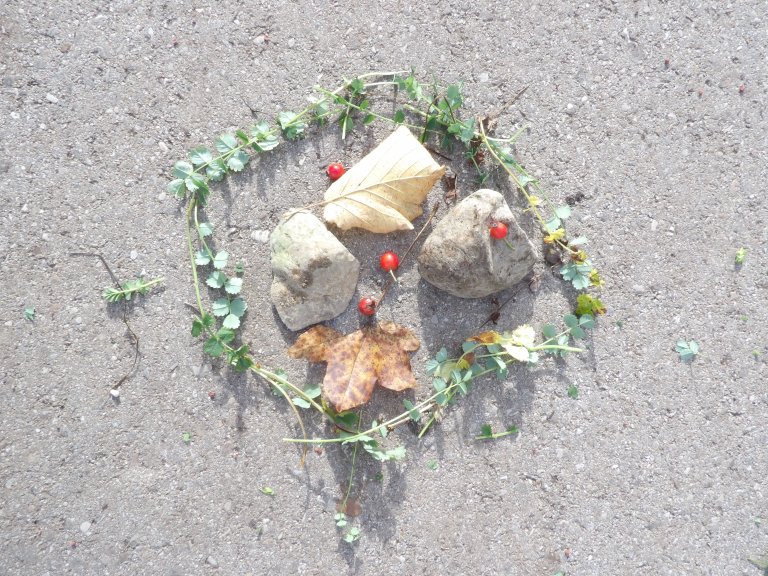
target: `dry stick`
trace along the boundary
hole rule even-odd
[[[122,320],[126,327],[133,342],[134,350],[133,361],[130,370],[123,375],[111,388],[111,390],[119,390],[120,386],[134,373],[137,368],[140,356],[139,339],[135,332],[133,331],[127,318],[127,303],[123,299]],[[117,289],[122,289],[119,279],[113,272],[104,257],[100,253],[86,252],[73,252],[68,255],[73,256],[96,257],[100,259],[114,283]]]
[[[401,261],[405,261],[416,243],[436,214],[439,207],[439,202],[436,201],[427,220],[402,257]],[[393,278],[390,278],[384,288],[379,298],[376,302],[376,308],[378,309],[380,303],[381,303],[394,282]]]

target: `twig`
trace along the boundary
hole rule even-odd
[[[411,243],[401,259],[402,263],[405,261],[418,240],[424,232],[429,224],[436,214],[439,207],[439,202],[436,202],[433,207],[429,216],[421,229]],[[379,298],[376,302],[376,308],[381,303],[394,282],[393,278],[389,278]]]
[[[134,374],[138,366],[140,355],[139,338],[133,330],[127,318],[127,302],[122,299],[122,320],[127,329],[134,348],[133,361],[131,367],[116,383],[112,385],[111,390],[116,391],[119,395],[119,388],[128,378]],[[121,289],[121,283],[103,256],[99,253],[87,252],[73,252],[68,255],[75,257],[96,257],[101,261],[115,285],[117,289]]]

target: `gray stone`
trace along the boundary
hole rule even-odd
[[[271,259],[273,278],[270,295],[279,315],[289,329],[297,330],[316,323],[333,318],[345,310],[354,294],[359,272],[359,262],[327,229],[319,219],[306,212],[296,212],[281,221],[270,236]]]
[[[531,272],[535,262],[534,247],[518,224],[501,194],[490,189],[481,189],[461,201],[439,222],[425,242],[418,257],[418,270],[422,277],[432,284],[456,296],[464,298],[476,298],[486,296],[513,286]],[[496,240],[490,237],[489,228],[493,222],[504,222],[509,228],[507,239],[514,249],[510,248],[503,240]]]

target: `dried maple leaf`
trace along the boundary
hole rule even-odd
[[[392,231],[413,229],[411,221],[423,213],[421,205],[430,189],[445,171],[430,155],[406,127],[401,126],[378,146],[330,186],[324,197],[327,203],[323,215],[324,219],[342,229],[361,228],[377,233],[387,233]]]
[[[391,322],[384,322],[378,325],[365,327],[346,336],[324,326],[314,326],[299,336],[295,344],[287,351],[292,358],[304,358],[316,362],[327,362],[328,366],[323,383],[323,394],[339,413],[365,404],[370,398],[376,383],[390,390],[400,391],[416,387],[416,381],[411,371],[409,352],[418,350],[420,343],[410,330]]]

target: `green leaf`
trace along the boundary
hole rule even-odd
[[[188,432],[183,432],[182,435],[182,440],[185,444],[189,444],[191,441],[191,434]]]
[[[363,123],[364,125],[368,125],[372,123],[376,118],[377,117],[373,114],[368,113],[365,117],[364,116]]]
[[[484,438],[491,438],[493,434],[491,425],[489,424],[485,424],[481,426],[481,432],[479,436],[479,437]]]
[[[242,278],[227,278],[225,285],[225,291],[229,294],[237,294],[241,291],[243,280]]]
[[[444,347],[437,352],[436,356],[436,360],[440,363],[445,362],[448,358],[448,354],[447,349]]]
[[[229,254],[225,251],[220,251],[216,253],[216,254],[213,260],[213,264],[215,269],[220,270],[226,268],[228,258]]]
[[[212,307],[212,312],[214,316],[219,317],[227,316],[230,312],[230,302],[228,298],[219,298],[213,302]]]
[[[184,180],[190,176],[194,171],[193,165],[188,162],[184,161],[178,161],[174,166],[173,170],[173,174],[175,178]]]
[[[270,487],[266,486],[259,489],[264,495],[270,496],[274,496],[275,494],[274,490]]]
[[[207,164],[212,161],[213,157],[212,153],[207,147],[203,146],[198,146],[189,151],[188,156],[192,163],[196,166],[204,164]]]
[[[579,394],[579,390],[577,386],[573,385],[570,385],[567,392],[568,396],[573,399],[577,399]]]
[[[222,288],[228,280],[225,274],[219,271],[215,271],[210,273],[206,281],[207,285],[212,288]]]
[[[222,180],[226,174],[227,168],[222,158],[218,158],[206,167],[206,174],[210,180],[217,181],[217,182]]]
[[[577,289],[584,289],[591,285],[590,275],[592,271],[592,266],[591,261],[587,260],[582,263],[569,262],[560,269],[560,273],[566,281],[569,281]]]
[[[25,307],[23,311],[24,318],[29,321],[33,321],[35,317],[36,313],[36,311],[34,307]]]
[[[595,298],[588,294],[580,294],[577,298],[577,305],[574,313],[579,316],[585,315],[602,314],[606,313],[606,309],[602,302],[597,298]]]
[[[594,328],[595,324],[594,317],[589,314],[583,314],[579,319],[579,324],[582,328],[586,329],[590,329]]]
[[[204,328],[204,324],[200,318],[194,318],[191,330],[191,334],[193,337],[197,337],[203,332]]]
[[[680,357],[683,362],[691,362],[699,353],[700,348],[697,342],[692,340],[687,342],[684,340],[679,340],[677,343],[675,348]]]
[[[420,411],[414,407],[414,404],[410,400],[404,399],[403,403],[405,407],[409,412],[409,417],[415,422],[419,422],[422,415]]]
[[[204,352],[208,354],[213,357],[218,357],[222,355],[224,351],[224,348],[222,344],[216,336],[211,336],[205,343],[203,347]]]
[[[247,309],[247,303],[242,298],[238,298],[233,300],[229,303],[230,313],[238,317],[242,317]]]
[[[321,395],[322,389],[320,384],[311,384],[304,387],[303,392],[309,397],[314,399]]]
[[[451,108],[455,109],[461,106],[463,102],[463,99],[461,93],[461,85],[449,85],[446,91],[446,100]]]
[[[518,176],[518,182],[520,187],[525,188],[528,184],[537,182],[539,181],[535,178],[525,173]],[[555,228],[555,229],[560,226],[559,222]],[[517,167],[516,163],[513,164]]]
[[[573,327],[572,327],[570,332],[572,337],[575,339],[582,339],[586,337],[586,333],[585,332],[581,327],[577,326]]]
[[[556,216],[562,220],[567,219],[572,213],[571,208],[567,205],[563,205],[555,208],[554,212]]]
[[[199,266],[204,266],[210,263],[212,261],[208,255],[204,250],[200,249],[195,254],[195,264]]]
[[[402,124],[405,120],[405,114],[403,110],[402,109],[398,109],[395,113],[393,117],[393,119],[394,123],[398,124]]]
[[[215,140],[215,147],[219,153],[224,154],[229,152],[235,149],[239,146],[237,139],[234,135],[230,134],[223,134]]]
[[[284,111],[278,114],[277,121],[286,139],[291,140],[295,140],[302,136],[307,125],[297,119],[299,118],[294,112]]]
[[[178,178],[173,180],[168,184],[167,189],[168,192],[177,198],[184,198],[186,191],[186,185],[184,179]]]
[[[239,328],[241,322],[239,317],[233,314],[230,314],[225,317],[223,321],[222,326],[230,329],[235,329]]]
[[[199,224],[198,229],[199,235],[203,237],[211,236],[213,233],[213,225],[208,222],[203,222]]]
[[[227,343],[231,342],[235,338],[235,334],[233,330],[229,329],[222,327],[224,328],[220,328],[216,335],[222,342]]]
[[[551,234],[558,230],[561,226],[562,222],[560,218],[554,217],[545,224],[545,228],[548,233]]]
[[[299,397],[295,397],[293,398],[292,399],[292,403],[297,406],[303,409],[307,409],[311,407],[311,405],[308,401],[303,398]]]
[[[583,236],[579,236],[574,239],[570,240],[569,241],[569,246],[574,247],[588,244],[588,240],[587,237]]]
[[[567,327],[572,328],[579,325],[578,319],[575,315],[569,314],[564,316],[564,322]]]
[[[747,251],[743,246],[736,251],[735,260],[735,264],[738,265],[742,265],[746,259]]]
[[[549,324],[542,326],[542,333],[545,339],[549,340],[553,338],[557,335],[558,331],[554,325]]]
[[[439,467],[439,462],[433,459],[428,461],[426,465],[429,470],[436,471]]]
[[[245,151],[239,150],[232,155],[227,162],[227,167],[236,172],[241,171],[249,161],[250,159],[249,155]]]

